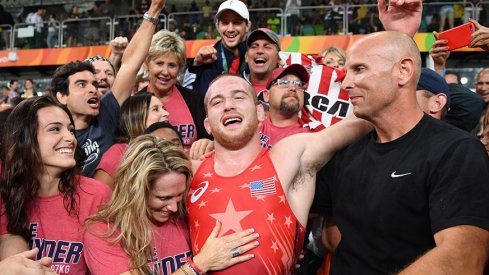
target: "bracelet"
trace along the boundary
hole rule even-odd
[[[158,25],[159,19],[157,17],[153,17],[146,12],[145,14],[144,12],[143,19],[144,19],[150,22],[155,25]]]
[[[190,262],[185,262],[185,266],[186,264],[192,272],[192,275],[199,275],[192,267],[189,263]]]
[[[201,274],[203,273],[197,266],[193,261],[191,257],[187,257],[186,260],[186,261],[193,271],[197,274]]]

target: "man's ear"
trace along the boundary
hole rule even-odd
[[[269,103],[270,95],[270,90],[266,89],[265,88],[262,92],[263,94],[263,98],[265,102]]]
[[[258,104],[257,107],[257,116],[258,120],[260,123],[264,121],[266,117],[265,111],[263,106],[262,104]]]
[[[210,125],[208,119],[208,118],[207,116],[204,120],[204,126],[208,134],[212,135]]]
[[[252,24],[250,20],[247,20],[246,29],[246,33],[248,33],[250,31]]]
[[[68,96],[59,92],[56,92],[56,97],[59,102],[64,105],[67,105],[67,98]]]
[[[431,101],[430,107],[429,107],[431,112],[436,113],[440,112],[447,103],[447,97],[445,94],[441,93],[437,94],[432,97],[434,100]]]
[[[414,76],[415,66],[414,62],[415,61],[410,58],[403,58],[399,63],[399,81],[398,85],[403,86],[410,82]]]
[[[244,56],[245,58],[245,62],[248,64],[250,60],[250,56],[249,58],[248,53],[250,51],[246,51]]]

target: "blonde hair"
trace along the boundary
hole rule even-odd
[[[179,61],[179,72],[180,74],[185,71],[186,59],[186,49],[184,41],[180,36],[173,32],[162,30],[153,35],[152,41],[144,64],[145,74],[146,74],[148,70],[147,65],[153,58],[163,55],[167,54],[172,53],[176,55]]]
[[[87,227],[93,222],[107,222],[111,224],[111,228],[107,233],[100,236],[106,238],[117,235],[111,240],[115,243],[119,243],[130,258],[132,264],[131,269],[140,274],[146,274],[151,273],[146,261],[151,257],[152,249],[152,229],[148,204],[149,193],[157,179],[163,174],[170,172],[183,173],[187,179],[187,189],[192,177],[192,169],[190,161],[182,149],[177,147],[173,143],[151,135],[143,135],[131,141],[122,159],[121,164],[117,171],[115,181],[115,188],[110,202],[102,206],[97,214],[87,219]],[[185,217],[185,205],[180,203],[177,217],[167,222],[174,222],[177,218]]]
[[[331,53],[335,54],[341,59],[342,59],[344,63],[346,60],[346,55],[345,51],[344,51],[340,48],[333,46],[332,46],[323,51],[322,55],[323,59],[325,58],[327,54]]]

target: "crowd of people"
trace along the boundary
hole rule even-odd
[[[276,32],[264,26],[253,30],[248,6],[239,0],[225,0],[218,8],[215,25],[222,39],[199,49],[193,62],[187,67],[185,43],[177,33],[158,29],[158,20],[166,0],[150,0],[144,8],[143,18],[131,40],[120,38],[113,40],[111,57],[94,56],[82,61],[74,61],[57,68],[48,91],[36,91],[33,81],[28,79],[22,92],[16,79],[2,89],[0,159],[0,274],[366,274],[481,274],[488,272],[489,240],[489,68],[478,73],[475,94],[461,84],[457,75],[445,69],[450,53],[445,40],[437,39],[430,50],[435,69],[422,68],[421,55],[413,38],[422,20],[422,2],[418,0],[379,0],[378,14],[385,31],[378,31],[356,40],[345,53],[340,47],[327,48],[321,56],[281,55],[281,44]],[[470,46],[489,50],[488,29],[472,19],[476,27]]]
[[[65,45],[69,47],[80,46],[103,45],[109,43],[113,19],[115,36],[123,36],[131,39],[141,22],[140,17],[148,10],[151,0],[138,0],[133,8],[127,12],[116,13],[116,7],[111,0],[93,1],[93,7],[83,11],[76,3],[69,9],[60,13],[59,8],[39,7],[31,12],[25,12],[15,19],[0,5],[0,25],[12,26],[2,28],[0,48],[10,48],[10,33],[15,23],[21,23],[22,28],[30,24],[34,27],[32,37],[15,39],[15,48],[51,48]],[[345,13],[349,34],[366,34],[383,30],[374,0],[356,0],[304,1],[300,0],[276,1],[256,1],[246,0],[248,8],[254,10],[250,14],[250,19],[253,23],[253,29],[257,26],[266,27],[281,35],[327,35],[346,34],[343,24]],[[221,1],[212,3],[208,0],[199,6],[194,0],[187,6],[180,5],[178,9],[174,3],[170,9],[164,9],[161,13],[167,15],[172,14],[172,19],[168,21],[168,25],[160,21],[160,27],[176,33],[186,40],[205,39],[216,39],[220,34],[214,26],[215,14]],[[442,31],[468,21],[473,14],[485,26],[488,22],[487,7],[480,1],[470,1],[471,5],[465,2],[444,4],[434,1],[425,1],[425,6],[419,30],[423,32]],[[63,41],[59,41],[59,32],[63,32]],[[287,26],[282,31],[282,22]],[[280,10],[286,11],[283,15]],[[67,20],[63,25],[60,23]]]

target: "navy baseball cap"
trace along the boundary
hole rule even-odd
[[[450,103],[451,99],[449,87],[444,78],[434,71],[430,69],[426,68],[422,68],[420,78],[417,85],[417,90],[426,90],[434,94],[442,93],[446,95],[447,99],[446,107],[450,107]]]

